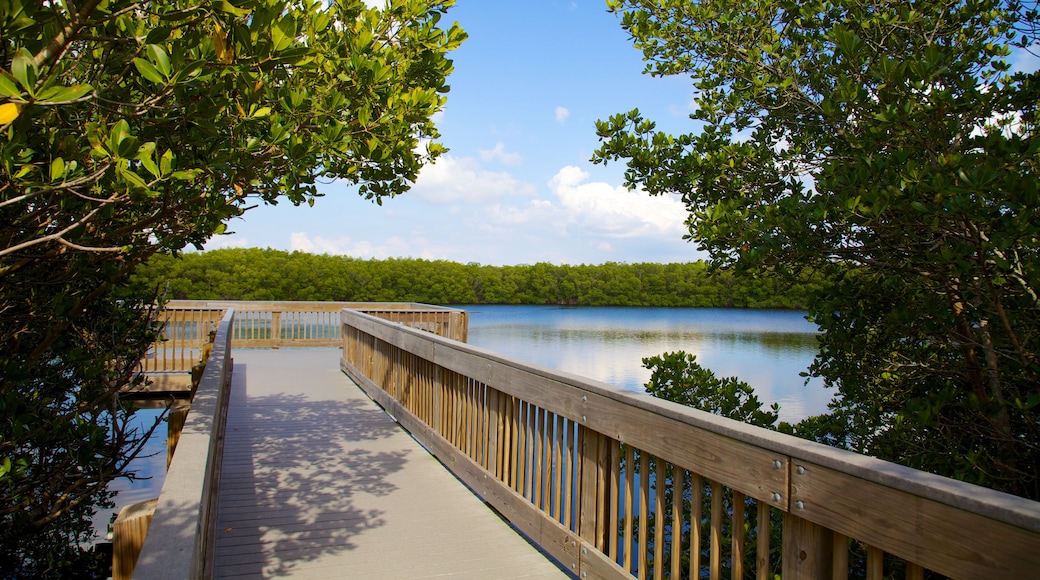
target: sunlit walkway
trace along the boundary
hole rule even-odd
[[[560,578],[566,575],[507,525],[399,427],[338,369],[339,349],[234,350],[234,375],[220,488],[215,561],[216,577],[389,578]]]

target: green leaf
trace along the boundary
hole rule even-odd
[[[173,165],[174,158],[172,150],[168,150],[161,156],[159,165],[160,171],[160,175],[165,175],[169,174],[172,169]]]
[[[177,171],[172,174],[172,177],[175,179],[187,181],[191,180],[195,178],[202,173],[202,169],[193,169],[191,170],[187,170]]]
[[[291,45],[296,35],[296,27],[293,18],[283,18],[276,23],[271,28],[271,35],[274,52],[283,51]]]
[[[251,116],[254,118],[262,118],[267,117],[271,114],[272,110],[270,107],[262,107],[253,112]]]
[[[108,149],[114,152],[118,150],[121,142],[130,137],[129,126],[125,119],[121,119],[113,125],[109,132],[108,139]]]
[[[11,68],[11,74],[22,86],[25,91],[32,97],[35,93],[35,87],[38,73],[31,54],[27,50],[23,48],[21,53],[15,56],[12,61]]]
[[[21,92],[14,80],[7,76],[8,75],[0,72],[0,96],[3,96],[14,99],[21,99]]]
[[[222,12],[233,15],[237,17],[241,17],[249,15],[252,11],[251,9],[237,7],[226,0],[222,0],[219,5],[219,8]]]
[[[63,178],[66,170],[63,158],[57,157],[52,161],[50,169],[50,177],[51,181],[57,181]]]
[[[41,92],[36,98],[37,102],[54,104],[67,103],[75,101],[90,93],[94,88],[88,84],[78,84],[66,87],[64,86],[57,86],[51,87]]]
[[[166,52],[161,46],[155,44],[151,44],[146,47],[146,51],[150,61],[155,65],[158,70],[165,78],[169,78],[172,70],[168,54]]]
[[[133,60],[134,64],[143,77],[157,84],[165,84],[165,79],[163,76],[155,66],[146,60],[139,58],[134,58]]]
[[[139,149],[136,157],[141,163],[144,168],[150,172],[153,176],[157,178],[161,176],[159,168],[153,158],[156,147],[155,142],[149,142],[142,145]]]
[[[164,26],[159,26],[151,30],[146,37],[145,42],[148,44],[154,44],[162,42],[168,39],[171,33],[171,28]]]
[[[117,166],[117,173],[127,182],[134,187],[142,189],[148,189],[148,185],[139,175],[127,168],[121,165]]]

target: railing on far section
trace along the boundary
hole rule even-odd
[[[213,348],[194,396],[166,477],[134,571],[136,578],[190,578],[211,577],[212,555],[215,536],[216,515],[215,508],[220,476],[227,408],[232,375],[231,334],[235,311],[228,308],[217,326]]]
[[[357,310],[464,342],[467,340],[468,314],[463,310],[413,303],[313,302],[236,301],[200,301],[177,300],[168,302],[158,318],[163,327],[162,339],[154,344],[142,362],[142,370],[151,376],[156,385],[179,384],[177,376],[189,372],[198,362],[209,335],[229,307],[237,311],[231,337],[234,348],[322,347],[338,347],[342,345],[340,330],[339,311],[345,308]]]
[[[172,372],[176,373],[189,372],[200,359],[203,346],[209,342],[209,335],[223,317],[226,308],[216,308],[200,306],[190,307],[167,305],[158,316],[162,327],[161,340],[155,343],[142,361],[142,370],[146,373]]]
[[[467,338],[467,313],[461,310],[415,303],[322,302],[262,301],[197,301],[177,300],[168,302],[167,311],[183,313],[179,317],[192,320],[206,315],[189,313],[222,312],[225,308],[234,307],[236,314],[232,339],[234,348],[323,347],[341,347],[339,311],[345,308],[359,311],[465,342]],[[176,331],[171,336],[180,336]]]
[[[1040,569],[1040,504],[765,430],[572,375],[557,372],[387,322],[360,312],[343,311],[343,370],[469,486],[556,559],[582,578],[771,578],[781,572],[785,580],[858,576],[923,578],[926,570],[956,578],[1024,578]]]

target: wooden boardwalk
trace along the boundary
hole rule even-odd
[[[338,369],[339,349],[238,350],[234,351],[235,365],[219,500],[215,562],[215,577],[388,578],[561,578],[568,576],[514,531],[408,435]]]

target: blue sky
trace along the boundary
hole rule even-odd
[[[448,102],[436,119],[449,153],[423,171],[412,190],[379,206],[359,198],[354,189],[343,183],[325,184],[314,207],[284,205],[256,207],[229,225],[233,234],[214,238],[206,247],[265,247],[368,258],[411,257],[498,265],[539,263],[682,262],[706,258],[684,239],[686,211],[678,199],[628,191],[622,185],[622,164],[604,167],[588,162],[598,144],[594,122],[637,107],[661,129],[674,133],[691,132],[692,88],[688,78],[655,78],[642,74],[644,63],[614,16],[606,12],[605,0],[459,0],[446,19],[459,21],[470,37],[452,56],[455,65]],[[1037,70],[1038,58],[1021,52],[1012,59],[1018,70]]]
[[[424,170],[412,191],[378,205],[360,199],[352,187],[337,183],[324,185],[314,207],[256,207],[229,225],[234,234],[214,238],[206,247],[266,247],[369,258],[407,257],[493,264],[640,262],[685,262],[703,257],[691,243],[684,241],[686,211],[677,199],[651,196],[622,188],[622,165],[596,166],[588,161],[598,144],[594,121],[638,107],[663,128],[688,132],[692,92],[688,80],[652,78],[642,74],[643,60],[602,0],[459,0],[446,19],[457,20],[470,37],[452,56],[455,65],[448,102],[437,120],[448,154]]]

